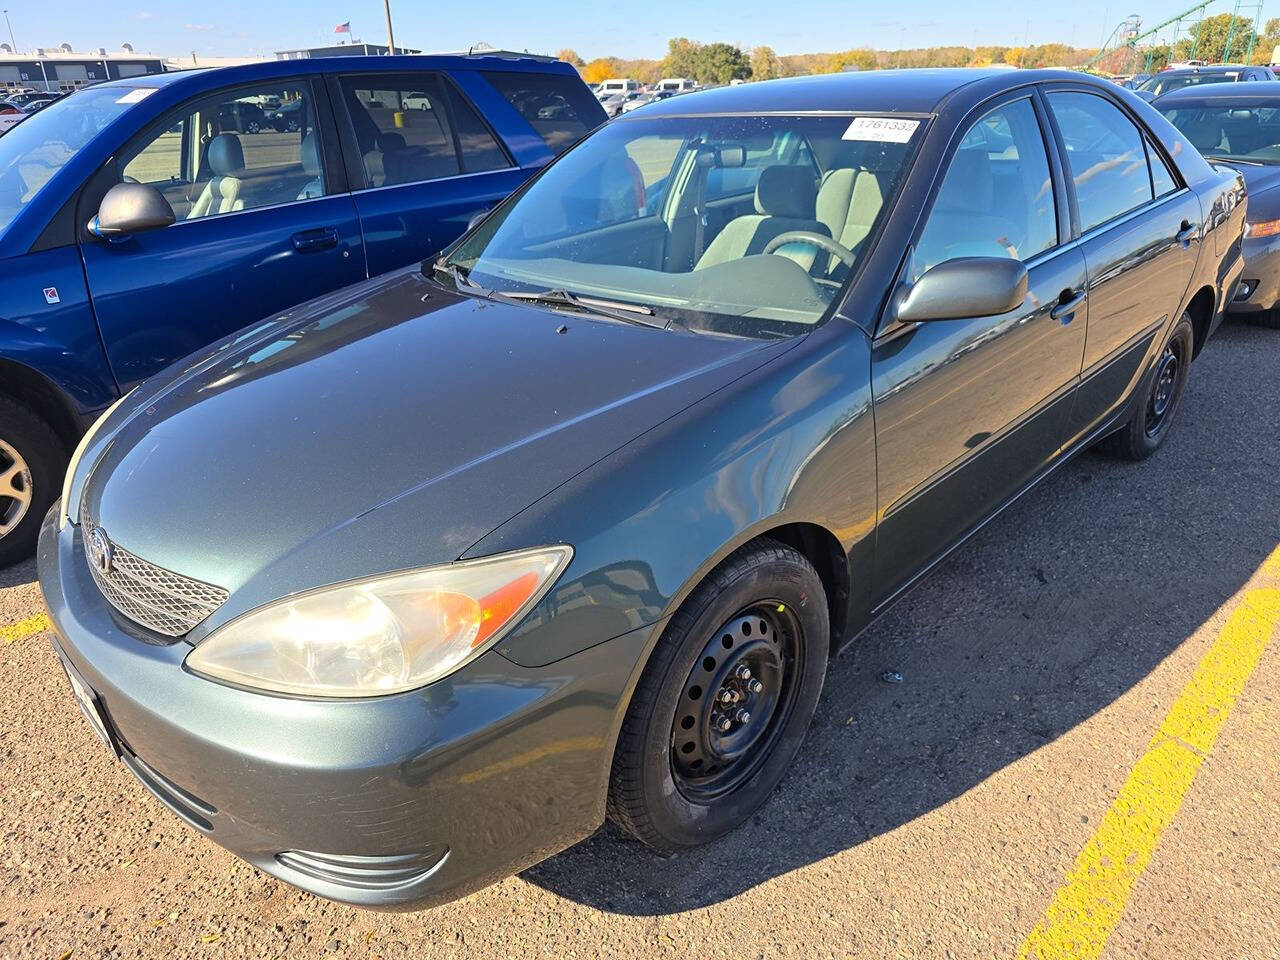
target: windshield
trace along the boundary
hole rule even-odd
[[[1280,109],[1273,105],[1208,102],[1190,103],[1182,101],[1175,107],[1161,110],[1165,117],[1205,156],[1261,163],[1280,163]]]
[[[150,88],[101,87],[85,89],[64,97],[32,115],[0,137],[0,235],[4,232],[13,220],[51,178],[91,139],[117,117],[151,92]]]
[[[1195,73],[1163,75],[1159,74],[1151,78],[1142,84],[1139,89],[1143,91],[1148,91],[1157,96],[1188,86],[1225,82],[1233,82],[1238,80],[1238,72],[1213,72],[1211,73]]]
[[[820,116],[645,117],[615,121],[590,136],[508,201],[450,254],[446,263],[470,285],[496,295],[548,291],[607,301],[613,307],[641,307],[652,324],[759,338],[796,335],[820,322],[865,253],[889,197],[903,171],[919,121],[905,118]]]

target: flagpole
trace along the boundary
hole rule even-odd
[[[389,54],[394,56],[396,52],[394,41],[390,8],[390,0],[384,0],[384,7],[387,27]]]

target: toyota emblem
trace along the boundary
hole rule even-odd
[[[89,533],[87,539],[87,548],[90,560],[93,565],[101,574],[106,575],[111,571],[113,556],[113,548],[104,531],[99,527],[94,527]]]

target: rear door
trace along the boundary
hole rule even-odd
[[[364,232],[368,273],[375,275],[431,257],[462,234],[475,216],[484,213],[522,183],[527,174],[515,165],[503,145],[471,103],[446,76],[436,71],[337,75],[330,84],[343,125],[346,165],[353,179],[354,198]]]
[[[178,219],[173,225],[107,241],[82,233],[79,243],[90,295],[112,369],[122,390],[209,342],[282,309],[364,278],[361,235],[354,205],[342,175],[335,133],[324,95],[306,78],[228,89],[189,101],[146,129],[106,164],[83,194],[77,222],[86,224],[109,186],[128,179],[153,185],[167,198]],[[300,103],[301,124],[293,131],[261,127],[261,101],[269,96]]]
[[[1200,252],[1202,215],[1198,198],[1178,180],[1173,167],[1136,120],[1111,98],[1082,89],[1051,88],[1045,97],[1063,145],[1063,165],[1067,169],[1073,220],[1088,268],[1088,332],[1083,355],[1082,381],[1072,416],[1069,440],[1089,433],[1120,412],[1120,406],[1144,370],[1162,334],[1185,297]]]

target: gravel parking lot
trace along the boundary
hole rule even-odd
[[[1093,956],[1105,937],[1104,957],[1280,957],[1280,712],[1280,640],[1266,617],[1240,625],[1238,614],[1274,602],[1280,582],[1280,333],[1228,322],[1198,361],[1173,436],[1153,461],[1129,466],[1088,454],[1060,471],[970,542],[831,666],[815,726],[791,775],[752,823],[710,847],[664,861],[612,828],[523,874],[435,911],[398,915],[361,912],[298,893],[226,854],[171,815],[109,757],[77,712],[43,630],[33,562],[0,574],[0,957],[258,956],[467,957],[934,957]],[[1197,743],[1189,778],[1146,759],[1177,738],[1162,734],[1192,700],[1223,725],[1217,739]],[[1070,913],[1092,895],[1124,910],[1115,924]],[[1240,683],[1203,682],[1202,660]]]

